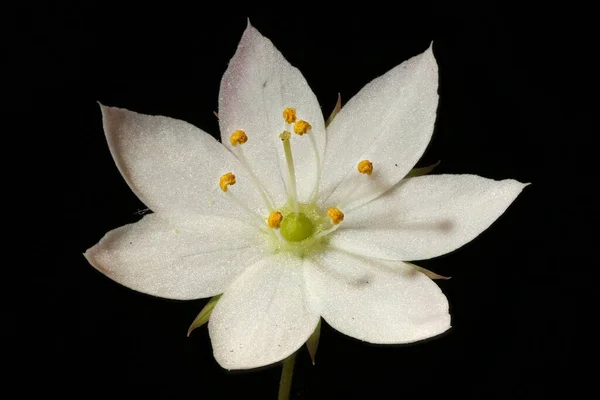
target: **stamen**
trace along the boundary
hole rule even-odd
[[[373,171],[373,164],[368,160],[364,160],[359,163],[357,167],[358,171],[362,174],[370,175]]]
[[[281,222],[283,220],[283,216],[281,212],[277,211],[274,211],[269,215],[268,220],[268,224],[270,228],[272,228],[276,229],[280,228]]]
[[[283,112],[283,118],[287,124],[295,123],[294,128],[295,133],[301,136],[309,132],[313,127],[307,122],[303,120],[297,120],[296,108],[286,108]],[[317,166],[317,181],[315,186],[311,195],[311,201],[315,201],[318,196],[318,192],[320,183],[321,171],[321,162],[319,153],[317,147],[316,141],[313,135],[309,135],[310,141],[315,155]]]
[[[295,123],[294,128],[294,133],[295,133],[301,136],[307,133],[312,129],[312,126],[307,122],[303,120],[299,120]]]
[[[236,131],[232,133],[230,137],[230,141],[231,145],[235,147],[237,145],[246,143],[248,139],[248,137],[244,131],[242,130],[236,130]]]
[[[356,193],[360,185],[364,184],[364,178],[359,178],[357,179],[352,179],[350,184],[342,197],[342,200],[337,203],[337,207],[343,207],[351,196]],[[359,173],[365,175],[370,176],[373,172],[374,168],[372,162],[368,160],[361,160],[357,165],[357,169]]]
[[[335,207],[332,207],[327,210],[327,215],[332,221],[332,227],[328,229],[322,231],[315,235],[314,238],[316,240],[328,235],[338,229],[340,225],[339,225],[344,219],[344,215],[342,211]]]
[[[253,183],[260,193],[267,208],[271,212],[273,209],[273,203],[270,197],[266,191],[261,184],[259,180],[250,166],[246,158],[243,150],[243,146],[235,146],[234,144],[238,157],[238,158],[243,166],[248,172]]]
[[[283,117],[286,122],[288,124],[296,122],[296,112],[295,108],[285,108],[283,112]]]
[[[223,192],[227,192],[228,190],[228,186],[233,185],[236,183],[236,179],[235,175],[230,172],[228,172],[220,177],[219,183],[220,187]]]
[[[296,186],[296,182],[295,171],[290,141],[291,133],[287,131],[285,131],[280,134],[280,138],[283,144],[285,156],[287,164],[288,172],[288,201],[294,206],[294,210],[297,214],[298,212],[297,191]]]
[[[342,211],[335,207],[330,207],[327,211],[327,216],[331,219],[333,224],[337,225],[344,220],[344,215]]]
[[[236,181],[236,178],[234,174],[229,172],[220,177],[219,184],[222,191],[226,193],[230,198],[232,200],[239,206],[247,212],[255,217],[259,221],[261,225],[264,224],[264,219],[259,215],[255,212],[248,208],[246,204],[238,199],[232,192],[228,190],[228,186],[235,185]]]

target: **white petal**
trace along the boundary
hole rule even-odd
[[[216,306],[209,321],[209,330],[215,358],[222,367],[229,369],[247,369],[268,365],[286,358],[305,343],[314,330],[319,320],[319,315],[314,309],[308,296],[303,275],[302,261],[297,257],[281,254],[270,259],[259,262],[248,270],[229,287]]]
[[[497,181],[473,175],[432,175],[408,179],[402,182],[393,189],[374,201],[348,213],[341,227],[332,236],[331,245],[356,254],[391,260],[416,260],[432,258],[448,253],[468,243],[490,226],[507,208],[526,185],[514,180]]]
[[[419,271],[400,261],[388,261],[364,258],[332,249],[328,250],[314,259],[314,268],[307,269],[309,286],[313,294],[318,300],[319,310],[325,320],[334,328],[345,334],[364,341],[379,344],[409,343],[435,336],[450,328],[450,318],[447,299],[436,284]]]
[[[121,173],[136,195],[153,211],[185,212],[233,217],[250,218],[249,213],[232,201],[230,196],[222,191],[219,186],[219,177],[228,172],[234,173],[238,179],[236,185],[230,187],[231,192],[244,199],[245,204],[253,211],[265,214],[265,206],[258,193],[252,185],[251,179],[233,154],[207,133],[186,122],[162,116],[149,116],[123,109],[101,106],[105,132],[112,155]]]
[[[431,46],[427,51],[406,61],[368,84],[344,106],[327,129],[327,142],[320,193],[321,204],[332,206],[343,200],[346,211],[365,203],[380,195],[402,179],[419,160],[430,140],[435,122],[438,97],[438,69]],[[374,166],[374,173],[370,176],[362,175],[357,172],[357,164],[363,160],[370,160]]]
[[[178,219],[166,219],[157,214],[145,215],[141,221],[118,228],[106,234],[98,244],[88,250],[84,255],[93,266],[112,279],[132,289],[156,296],[174,299],[193,299],[207,297],[222,293],[245,269],[267,255],[263,235],[260,231],[238,221],[219,217],[201,216],[194,218]]]
[[[322,160],[325,146],[325,130],[323,117],[317,99],[299,70],[288,63],[271,42],[249,24],[221,82],[218,111],[222,142],[230,147],[229,138],[232,132],[239,129],[245,130],[249,138],[247,143],[242,146],[245,153],[260,180],[274,199],[277,206],[284,204],[286,200],[284,182],[281,177],[287,180],[287,170],[283,150],[279,136],[282,131],[287,130],[293,133],[291,127],[287,127],[282,115],[284,108],[291,107],[296,109],[298,118],[308,121],[313,128],[309,134],[314,136],[317,144],[320,160]],[[296,169],[298,193],[301,200],[306,202],[315,187],[317,180],[317,164],[309,137],[293,135],[291,142]]]

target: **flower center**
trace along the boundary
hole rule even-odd
[[[289,242],[299,242],[306,239],[312,235],[315,227],[312,221],[303,213],[292,213],[284,217],[280,227],[280,231],[283,238]]]
[[[228,172],[222,176],[219,183],[222,190],[236,203],[255,216],[261,227],[269,233],[273,241],[274,251],[289,251],[302,256],[322,243],[326,236],[335,231],[344,219],[344,214],[338,207],[343,207],[343,200],[335,207],[331,207],[326,210],[320,209],[317,204],[318,190],[318,182],[313,192],[312,197],[309,203],[299,203],[296,184],[296,175],[292,147],[292,132],[298,136],[295,140],[306,140],[302,136],[308,136],[317,160],[317,170],[319,177],[321,172],[320,158],[315,139],[311,131],[312,127],[309,122],[297,118],[295,108],[286,108],[283,112],[283,129],[279,135],[285,156],[287,169],[286,183],[288,202],[280,207],[273,203],[270,196],[260,183],[244,154],[242,147],[250,140],[243,130],[237,130],[231,134],[230,141],[243,167],[247,170],[252,181],[259,191],[270,214],[266,218],[249,210],[241,200],[236,197],[234,191],[228,189],[236,183],[235,174]],[[359,173],[370,176],[373,171],[373,164],[368,160],[361,160],[356,167]]]
[[[272,241],[271,242],[272,247],[275,252],[289,252],[301,257],[316,250],[325,242],[327,234],[331,231],[332,224],[330,220],[315,203],[298,203],[295,205],[288,202],[278,211],[274,211],[268,218]],[[296,206],[298,207],[298,212],[294,211]]]

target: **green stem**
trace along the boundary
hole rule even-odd
[[[280,381],[279,389],[278,400],[289,400],[291,390],[292,378],[296,356],[295,352],[283,361],[283,367],[281,376]]]

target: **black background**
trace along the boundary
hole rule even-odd
[[[591,147],[595,72],[589,38],[593,30],[585,9],[494,6],[437,6],[385,8],[370,16],[360,9],[340,9],[331,13],[301,10],[307,4],[278,4],[279,15],[254,12],[211,11],[201,3],[189,9],[152,5],[127,9],[116,5],[39,7],[20,14],[16,24],[29,33],[35,52],[16,44],[14,48],[26,61],[24,68],[44,92],[31,103],[28,118],[46,117],[45,137],[57,147],[50,168],[61,183],[45,181],[59,210],[48,232],[58,242],[34,277],[35,292],[45,294],[24,318],[38,320],[28,346],[42,349],[20,376],[35,390],[87,398],[92,395],[170,398],[276,398],[280,369],[278,365],[251,372],[226,372],[214,361],[206,328],[198,329],[187,339],[186,329],[207,300],[176,302],[143,295],[116,284],[90,267],[81,254],[107,231],[141,218],[135,212],[145,208],[120,177],[105,143],[97,101],[149,114],[161,114],[185,120],[217,136],[216,110],[219,82],[246,26],[246,16],[305,75],[327,116],[341,92],[343,104],[366,83],[426,48],[432,39],[440,70],[440,100],[434,137],[419,166],[442,160],[435,173],[469,173],[496,179],[512,178],[532,183],[490,229],[457,252],[419,264],[453,279],[439,283],[450,301],[453,329],[441,337],[412,346],[373,346],[345,336],[324,325],[315,367],[304,350],[299,353],[294,380],[293,399],[384,398],[548,398],[559,394],[577,397],[592,383],[592,369],[581,361],[598,359],[592,354],[595,312],[590,262],[584,257],[596,242],[581,226],[592,225],[597,216],[586,209],[594,181],[593,160],[582,152]]]

